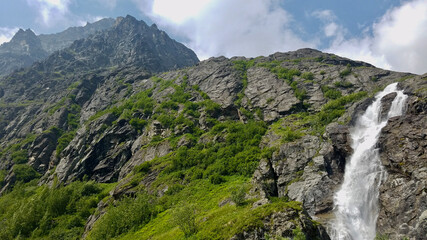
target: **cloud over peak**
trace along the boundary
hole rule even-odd
[[[37,9],[39,13],[39,21],[45,25],[48,26],[54,24],[54,21],[61,20],[65,17],[65,15],[69,13],[69,6],[71,2],[71,0],[27,0],[27,3],[31,6]]]
[[[207,0],[203,6],[198,6],[203,10],[203,14],[189,14],[191,17],[184,19],[173,20],[173,16],[168,16],[166,11],[161,14],[153,7],[151,17],[161,26],[188,40],[187,45],[196,51],[197,55],[203,59],[212,56],[217,56],[221,55],[230,56],[246,56],[250,57],[262,55],[267,55],[279,51],[287,51],[305,47],[315,47],[314,43],[302,40],[295,31],[291,27],[293,23],[292,16],[279,6],[279,1],[273,0],[239,0],[231,1],[225,0],[209,1]],[[190,1],[181,2],[180,9],[174,9],[177,11],[186,11],[186,9],[191,8]],[[154,0],[153,5],[154,6],[160,2],[168,0]],[[188,6],[184,4],[188,2]]]

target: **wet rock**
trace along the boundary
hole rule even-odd
[[[381,103],[380,118],[381,121],[387,118],[388,113],[391,107],[393,101],[397,95],[397,93],[395,92],[388,94],[381,99]]]
[[[425,239],[427,235],[425,216],[427,209],[427,140],[427,104],[425,100],[427,95],[425,91],[407,91],[410,96],[408,100],[408,108],[404,116],[391,118],[388,123],[383,129],[378,143],[380,152],[381,161],[388,173],[387,179],[380,188],[380,211],[377,224],[377,228],[379,232],[390,235],[390,239],[400,239],[406,237],[413,239]],[[417,89],[423,89],[427,83],[426,81],[412,82],[411,87],[417,86]]]

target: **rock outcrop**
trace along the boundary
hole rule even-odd
[[[6,75],[19,68],[31,66],[34,62],[42,60],[54,52],[68,47],[76,40],[85,38],[99,31],[111,28],[114,24],[116,20],[109,18],[105,18],[91,24],[89,23],[83,27],[72,27],[62,32],[54,34],[43,34],[36,36],[33,31],[29,29],[25,30],[20,29],[11,40],[10,42],[2,44],[0,47],[0,76]]]
[[[227,141],[226,129],[222,124],[263,122],[263,131],[256,136],[256,153],[255,166],[259,164],[252,178],[251,207],[269,204],[277,197],[283,202],[292,201],[302,202],[299,208],[282,209],[266,217],[261,225],[236,234],[233,239],[264,239],[268,237],[294,237],[300,230],[307,239],[329,239],[323,228],[312,217],[325,224],[332,213],[334,193],[341,183],[346,162],[351,154],[349,134],[355,120],[371,104],[374,90],[399,80],[410,96],[406,115],[392,118],[383,130],[379,143],[381,159],[389,174],[389,178],[382,187],[380,197],[381,210],[377,229],[395,239],[406,236],[416,239],[425,239],[426,219],[426,109],[425,76],[421,77],[378,69],[368,64],[309,49],[250,59],[239,57],[229,59],[224,57],[212,58],[199,63],[194,52],[170,38],[155,25],[151,26],[128,16],[116,20],[110,28],[111,20],[102,24],[104,31],[90,31],[94,35],[85,35],[64,49],[56,51],[44,60],[0,79],[0,171],[5,176],[0,179],[2,193],[12,187],[17,178],[13,166],[20,165],[32,169],[40,184],[52,184],[57,181],[66,185],[76,180],[91,180],[102,183],[117,183],[105,201],[98,203],[99,212],[104,213],[109,205],[123,197],[137,194],[136,186],[146,189],[153,196],[160,197],[181,191],[190,181],[202,179],[219,185],[224,179],[220,176],[202,175],[209,166],[187,169],[172,160],[150,168],[155,159],[170,157],[198,145],[209,146]],[[31,32],[20,31],[11,43],[18,43],[19,47],[25,47],[29,36],[35,48],[43,52],[43,43]],[[178,168],[174,175],[152,188],[152,183],[169,172],[174,167]],[[88,232],[93,227],[100,215],[91,215],[86,228]],[[383,112],[387,112],[394,95],[383,98]],[[47,53],[63,47],[56,45]],[[19,35],[26,35],[24,40],[19,40]],[[44,36],[45,42],[54,41]],[[70,29],[69,34],[80,30]]]
[[[403,116],[390,119],[386,127],[383,128],[379,142],[380,155],[382,163],[388,172],[388,177],[381,187],[380,192],[380,212],[377,225],[379,232],[390,236],[390,239],[401,239],[406,237],[410,239],[427,239],[427,223],[426,219],[427,211],[427,104],[427,94],[426,90],[427,84],[427,76],[423,76],[406,82],[402,84],[409,96],[406,113]]]

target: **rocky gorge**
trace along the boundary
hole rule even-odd
[[[255,58],[233,57],[216,57],[199,62],[194,52],[172,39],[159,29],[129,16],[116,20],[102,30],[83,36],[72,43],[45,54],[40,61],[0,78],[0,207],[0,239],[28,238],[33,239],[215,239],[330,239],[328,232],[334,216],[333,196],[342,183],[346,164],[352,153],[350,133],[357,119],[372,102],[375,94],[391,83],[396,82],[408,97],[405,114],[390,119],[381,132],[377,146],[381,161],[388,175],[380,188],[377,236],[389,239],[425,239],[427,235],[427,199],[426,195],[427,161],[427,77],[378,69],[369,64],[310,49],[305,49]],[[395,96],[389,95],[383,98],[382,108],[388,109]]]

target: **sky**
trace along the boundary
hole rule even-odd
[[[265,56],[278,52],[286,52],[308,47],[350,58],[367,62],[384,69],[422,74],[427,72],[427,0],[257,0],[0,0],[0,43],[9,41],[19,28],[32,29],[36,34],[60,32],[71,26],[82,26],[105,17],[114,17],[131,15],[150,24],[154,23],[173,38],[183,43],[194,51],[201,60],[214,56],[244,56],[248,57]]]

